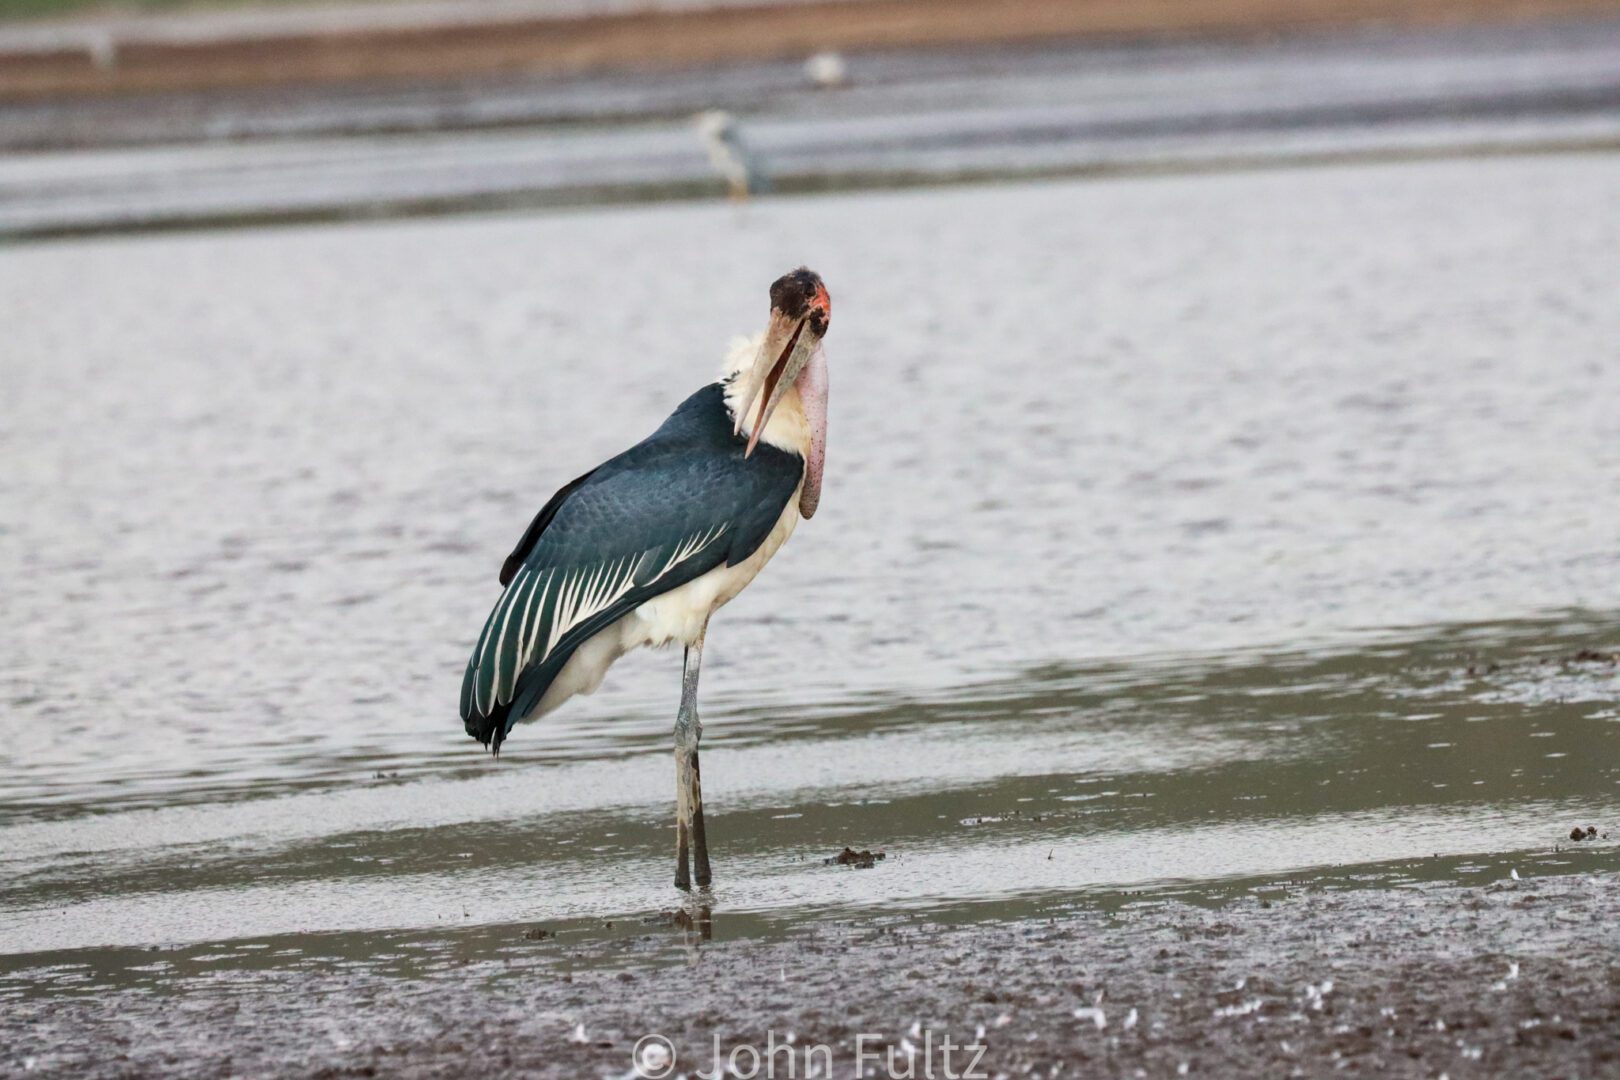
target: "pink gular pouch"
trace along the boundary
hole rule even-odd
[[[800,515],[807,520],[814,515],[820,500],[827,432],[828,369],[824,350],[818,345],[804,366],[796,381],[804,416],[810,430],[810,447],[799,499]]]

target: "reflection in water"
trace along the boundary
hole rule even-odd
[[[695,906],[685,906],[676,914],[675,922],[686,934],[684,941],[688,943],[710,941],[713,937],[713,919],[711,906],[706,903],[700,903]]]

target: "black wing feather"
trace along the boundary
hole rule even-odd
[[[503,593],[488,618],[464,674],[460,711],[468,734],[497,749],[513,725],[532,711],[578,646],[643,603],[720,566],[737,563],[755,552],[789,503],[803,476],[802,458],[763,444],[745,459],[745,441],[735,434],[721,384],[711,384],[690,397],[650,438],[562,488],[533,521],[502,569]]]
[[[499,580],[502,586],[509,585],[516,572],[533,549],[539,538],[555,517],[560,507],[570,494],[591,478],[597,470],[593,469],[565,485],[555,493],[535,517],[510,555],[506,558],[501,569]]]

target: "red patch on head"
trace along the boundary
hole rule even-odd
[[[810,302],[810,307],[820,311],[830,318],[830,296],[824,284],[818,283],[816,291]]]

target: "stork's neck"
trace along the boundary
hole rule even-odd
[[[811,434],[797,386],[793,384],[784,392],[759,441],[806,458],[810,454]],[[728,413],[734,423],[741,404],[743,381],[740,375],[751,366],[763,339],[763,334],[750,338],[738,338],[732,344],[725,362],[723,382]],[[744,433],[749,429],[745,422]]]

